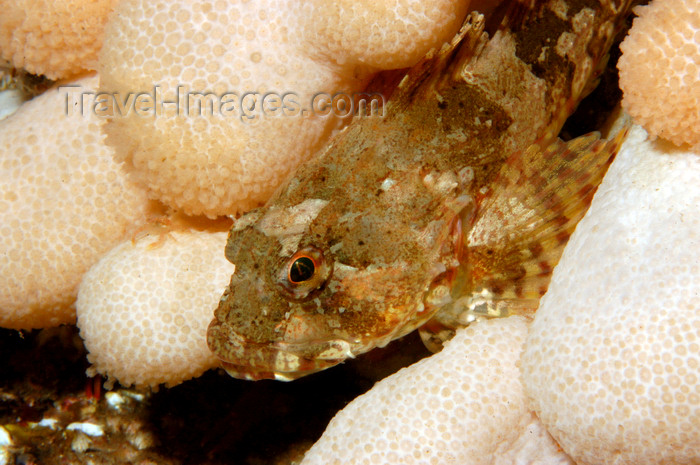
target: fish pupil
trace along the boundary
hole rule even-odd
[[[309,280],[313,277],[315,271],[315,267],[314,263],[312,259],[308,257],[300,257],[295,260],[290,267],[289,272],[289,280],[293,283],[298,283]]]

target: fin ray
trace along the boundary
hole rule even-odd
[[[449,338],[455,329],[481,316],[493,317],[517,314],[531,315],[538,307],[540,297],[546,292],[552,273],[570,236],[590,205],[593,196],[627,133],[625,128],[610,140],[604,140],[594,133],[566,142],[558,140],[544,149],[535,144],[523,152],[513,154],[503,166],[492,186],[477,203],[479,207],[471,227],[466,232],[464,256],[460,257],[461,266],[456,275],[452,290],[452,302],[441,309],[421,330],[422,339],[431,350],[439,350],[441,342]]]
[[[464,66],[472,60],[477,58],[488,41],[488,35],[484,30],[485,23],[483,15],[476,12],[468,14],[462,26],[455,36],[449,43],[445,43],[439,50],[433,49],[418,63],[410,69],[399,84],[388,104],[396,106],[397,110],[410,107],[412,101],[425,101],[426,97],[434,98],[430,94],[435,88],[439,87],[441,82],[447,80],[462,80],[461,73]]]
[[[493,186],[482,201],[473,226],[466,241],[474,280],[478,287],[472,290],[487,289],[496,299],[527,300],[537,302],[546,289],[553,269],[556,265],[570,236],[588,208],[595,192],[626,135],[626,131],[622,131],[610,141],[600,139],[598,134],[594,133],[566,142],[558,140],[544,149],[532,146],[522,153],[511,156],[501,170]]]

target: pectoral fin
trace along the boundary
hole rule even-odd
[[[428,347],[439,348],[439,341],[448,337],[454,328],[467,324],[478,316],[506,316],[514,314],[532,314],[537,308],[541,296],[546,292],[552,272],[577,224],[586,212],[594,194],[627,133],[624,129],[610,141],[602,140],[594,133],[566,142],[558,140],[545,149],[534,145],[522,153],[516,153],[509,158],[488,190],[477,199],[478,208],[472,227],[466,232],[464,256],[459,258],[463,265],[455,279],[452,295],[453,302],[442,309],[424,327],[422,336],[432,340]]]

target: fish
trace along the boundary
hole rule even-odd
[[[630,7],[631,0],[509,0],[487,21],[477,12],[470,13],[455,38],[408,70],[389,100],[383,116],[358,115],[318,153],[298,168],[265,205],[238,217],[231,228],[225,250],[226,258],[237,266],[206,333],[208,346],[231,376],[248,380],[273,379],[288,381],[328,368],[419,329],[426,345],[436,352],[458,329],[480,318],[534,314],[565,244],[585,211],[624,137],[624,130],[608,141],[593,133],[565,142],[557,138],[561,127],[603,69],[610,45]]]

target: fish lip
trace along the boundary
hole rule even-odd
[[[354,358],[351,342],[338,338],[323,340],[313,340],[290,343],[284,341],[256,342],[250,341],[239,333],[230,334],[229,341],[233,347],[228,349],[223,353],[219,351],[214,351],[222,366],[232,377],[249,380],[274,379],[284,381],[290,381],[329,368],[342,362],[348,358]]]
[[[319,367],[303,371],[300,370],[291,372],[272,371],[264,369],[260,369],[251,366],[239,365],[222,360],[220,360],[222,368],[231,376],[238,379],[253,381],[272,379],[280,381],[291,381],[321,371],[334,365]],[[338,363],[342,362],[341,359]]]

